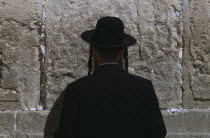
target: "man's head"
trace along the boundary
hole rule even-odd
[[[129,35],[124,32],[124,26],[123,22],[120,18],[116,17],[107,16],[101,18],[97,21],[96,28],[91,30],[86,31],[81,34],[82,39],[90,44],[90,54],[88,64],[89,71],[88,72],[88,77],[91,73],[92,69],[92,57],[94,56],[95,65],[97,65],[95,67],[100,64],[104,62],[115,62],[122,63],[121,61],[122,57],[124,58],[125,68],[125,69],[128,73],[128,60],[127,55],[128,57],[128,52],[127,47],[135,44],[136,43],[136,39]]]

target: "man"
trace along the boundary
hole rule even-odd
[[[63,102],[63,106],[61,114],[59,127],[55,134],[55,138],[164,138],[167,132],[159,106],[158,100],[151,80],[136,76],[128,73],[128,61],[127,57],[128,53],[127,47],[135,44],[136,40],[131,36],[124,33],[124,24],[119,18],[107,16],[98,20],[96,27],[96,29],[87,31],[81,34],[82,39],[90,44],[90,55],[88,65],[89,69],[88,76],[83,77],[71,83],[66,87]],[[91,75],[92,67],[92,56],[94,60],[94,71]],[[123,58],[125,66],[123,68]]]

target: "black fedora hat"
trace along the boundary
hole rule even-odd
[[[96,27],[95,29],[86,31],[81,34],[81,38],[85,41],[92,45],[96,47],[112,47],[110,48],[119,47],[125,47],[133,45],[136,43],[136,39],[129,35],[125,33],[124,32],[124,25],[122,20],[116,17],[105,16],[107,17],[105,17],[100,18],[97,22]]]

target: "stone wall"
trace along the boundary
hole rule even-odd
[[[167,138],[210,138],[210,26],[210,0],[102,0],[36,0],[32,1],[28,0],[0,0],[0,137],[5,138],[40,138],[42,137],[51,138],[58,125],[60,112],[62,105],[63,91],[67,84],[87,74],[87,64],[89,53],[89,45],[80,39],[80,35],[83,31],[94,28],[98,19],[103,16],[116,16],[121,18],[125,24],[125,31],[135,37],[138,41],[136,45],[129,48],[129,72],[136,75],[152,80],[154,86],[159,100],[160,106],[167,128],[168,133]]]

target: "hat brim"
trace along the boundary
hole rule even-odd
[[[95,29],[91,30],[89,30],[84,32],[81,34],[81,38],[88,43],[97,47],[126,47],[134,45],[136,43],[136,39],[133,37],[125,33],[124,34],[124,38],[122,42],[122,43],[115,45],[117,44],[113,45],[107,45],[95,42],[91,40],[92,36],[94,33]]]

